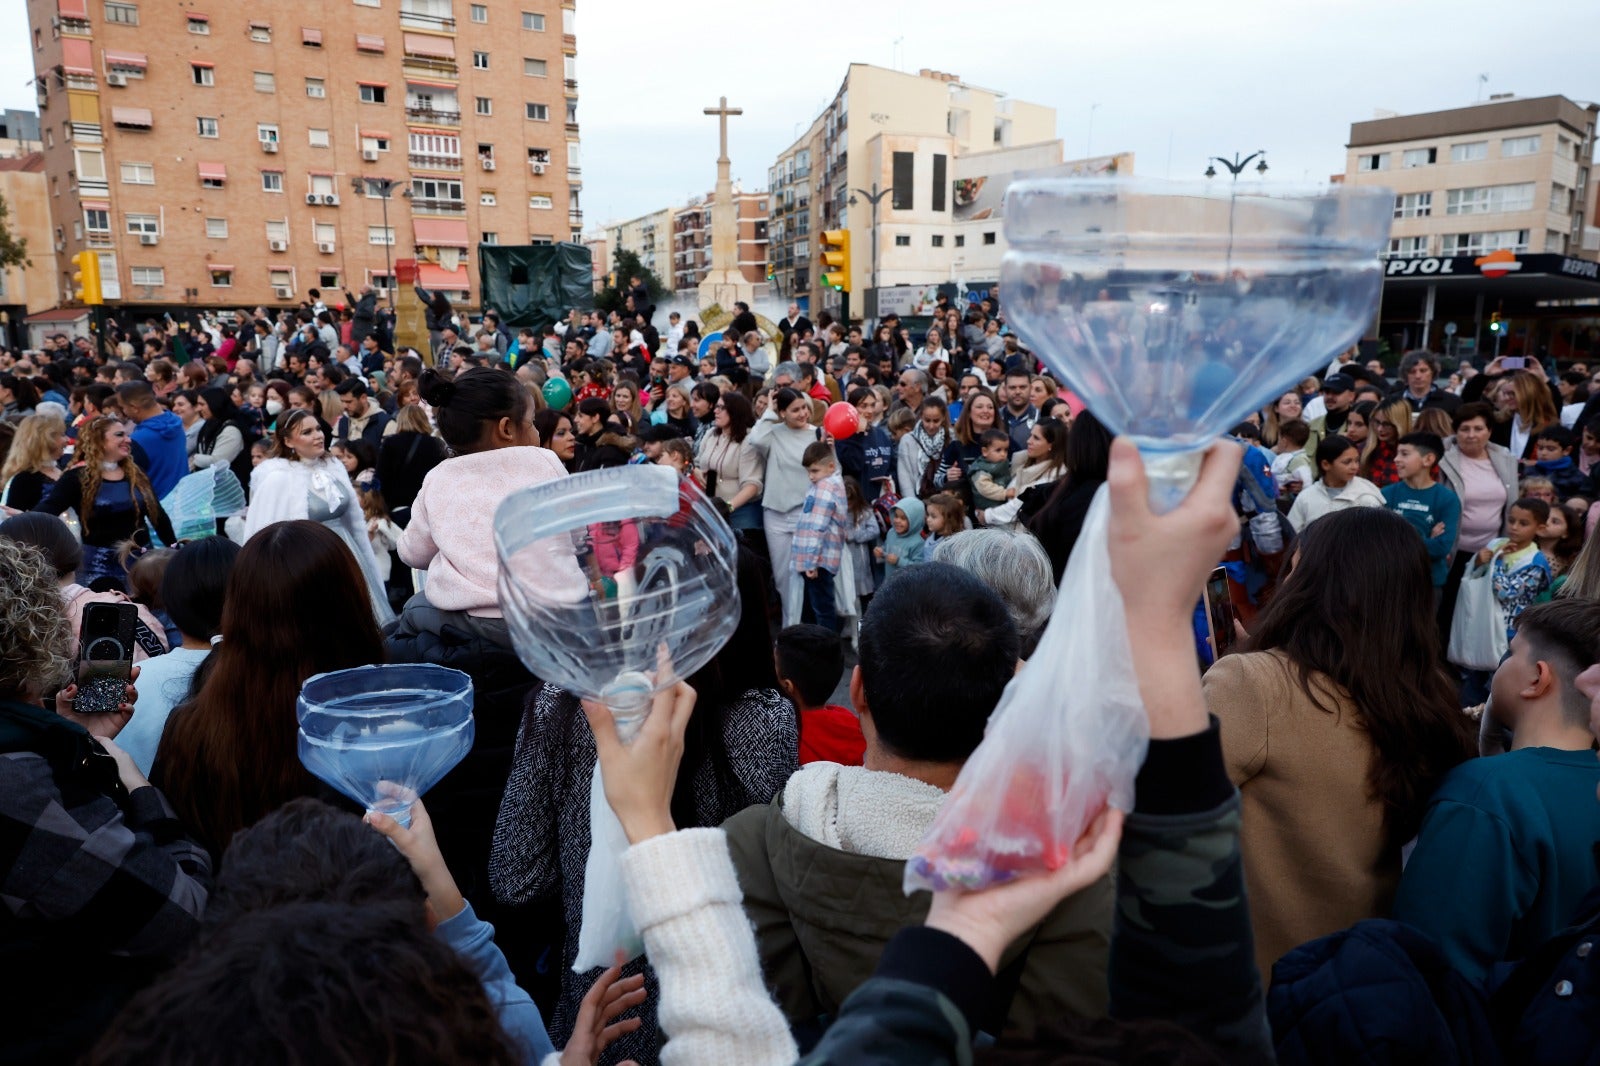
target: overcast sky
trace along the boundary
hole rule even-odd
[[[1189,0],[994,0],[987,4],[946,0],[869,0],[823,5],[751,0],[725,6],[654,0],[579,0],[577,21],[584,208],[590,230],[707,192],[715,181],[716,120],[701,113],[723,95],[746,113],[729,121],[733,174],[748,189],[764,186],[768,166],[832,98],[852,60],[908,70],[931,66],[975,84],[1055,107],[1067,158],[1133,150],[1139,176],[1198,177],[1210,155],[1266,149],[1274,178],[1321,180],[1342,169],[1349,123],[1373,117],[1374,108],[1413,114],[1471,104],[1482,91],[1600,100],[1600,65],[1592,61],[1600,35],[1600,1],[1581,0],[1224,0],[1206,5]],[[0,105],[33,109],[34,97],[25,80],[32,64],[24,3],[0,0]],[[489,0],[516,10],[517,0]]]

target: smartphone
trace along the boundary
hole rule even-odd
[[[125,700],[126,687],[131,677],[138,619],[136,606],[131,603],[91,603],[85,607],[80,628],[76,677],[78,688],[73,710],[81,714],[114,713]]]
[[[1510,370],[1516,370],[1525,369],[1527,364],[1527,357],[1505,356],[1501,358],[1501,365],[1503,369]]]
[[[1216,567],[1208,577],[1204,587],[1204,599],[1209,641],[1213,653],[1212,658],[1213,662],[1232,651],[1236,643],[1235,614],[1232,602],[1226,567]]]

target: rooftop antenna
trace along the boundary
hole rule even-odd
[[[900,71],[901,67],[901,53],[904,35],[895,38],[893,42],[893,67],[896,71]]]
[[[1484,90],[1489,80],[1489,73],[1480,73],[1478,76],[1478,102],[1482,102]]]

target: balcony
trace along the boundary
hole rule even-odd
[[[421,76],[446,76],[453,79],[459,78],[459,68],[455,61],[438,57],[407,54],[402,59],[405,74]]]
[[[569,91],[576,91],[578,87],[578,81],[574,78],[568,78],[564,80],[564,88]]]
[[[400,14],[400,20],[402,27],[428,30],[437,30],[454,33],[456,27],[456,23],[453,17],[436,15],[402,10]]]
[[[582,170],[580,166],[568,164],[567,173],[569,179],[577,179],[581,178]]]
[[[465,201],[433,199],[413,198],[411,204],[413,211],[441,215],[464,215],[466,211]]]
[[[572,208],[569,212],[569,225],[576,226],[581,226],[583,222],[583,214],[581,210]]]
[[[111,233],[103,231],[87,231],[85,235],[85,242],[87,246],[97,248],[109,248],[114,247],[114,239]]]
[[[437,170],[458,171],[462,169],[462,159],[458,156],[452,156],[422,153],[408,154],[408,162],[412,168],[431,170]]]
[[[440,125],[460,126],[461,113],[457,110],[441,110],[436,108],[407,106],[406,113],[408,117],[420,121]]]

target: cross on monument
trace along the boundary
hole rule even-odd
[[[742,108],[728,108],[726,96],[721,96],[718,108],[704,108],[704,114],[719,116],[720,136],[720,153],[718,163],[729,163],[727,134],[728,130],[727,117],[742,115]]]

